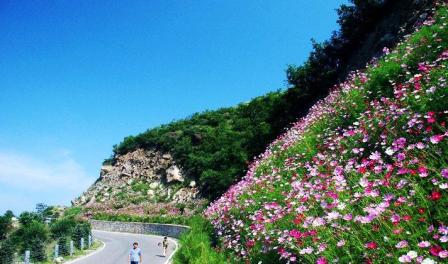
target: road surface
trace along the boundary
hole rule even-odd
[[[163,256],[162,248],[158,246],[158,243],[162,241],[163,237],[157,236],[136,234],[112,232],[93,230],[93,236],[105,243],[105,248],[84,258],[71,262],[74,264],[118,264],[122,263],[124,264],[128,263],[128,257],[130,249],[132,246],[133,242],[138,242],[139,246],[142,250],[142,264],[164,264],[168,262],[168,258],[175,249],[176,246],[174,240],[169,240],[169,246],[167,254],[167,258]]]

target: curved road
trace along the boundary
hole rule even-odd
[[[139,246],[142,250],[142,256],[143,264],[161,264],[168,263],[168,259],[171,254],[175,250],[176,246],[175,242],[171,239],[169,239],[169,246],[167,254],[167,258],[163,256],[162,248],[158,246],[158,243],[162,241],[163,237],[158,236],[124,233],[112,232],[93,230],[93,236],[105,243],[105,247],[97,252],[84,258],[70,262],[76,264],[117,264],[121,263],[125,264],[128,263],[128,255],[133,242],[138,242]]]

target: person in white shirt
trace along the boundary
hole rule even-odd
[[[129,260],[130,264],[141,264],[142,262],[142,254],[141,250],[138,246],[138,243],[134,241],[133,246],[130,251],[129,258]]]

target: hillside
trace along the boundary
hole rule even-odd
[[[354,72],[325,98],[314,105],[307,115],[294,124],[288,131],[280,136],[251,164],[245,177],[206,209],[205,215],[212,223],[222,243],[222,249],[246,263],[399,263],[432,263],[448,261],[448,211],[447,207],[448,169],[448,132],[446,126],[448,119],[448,68],[448,6],[439,3],[435,16],[426,18],[425,22],[393,49],[384,49],[384,56],[371,62],[364,70]]]
[[[330,88],[344,78],[350,70],[366,63],[371,58],[381,53],[382,46],[393,44],[416,24],[420,23],[432,12],[427,8],[431,6],[431,0],[416,1],[412,0],[384,1],[360,1],[354,0],[352,5],[342,5],[338,11],[340,30],[334,32],[332,37],[327,41],[313,44],[314,48],[306,63],[299,67],[291,66],[286,71],[289,88],[270,93],[234,107],[226,108],[194,114],[190,117],[157,127],[135,136],[126,137],[122,142],[114,147],[113,156],[105,161],[105,165],[115,166],[120,157],[139,150],[150,151],[157,151],[171,155],[174,161],[182,171],[186,180],[176,188],[188,187],[189,182],[194,181],[199,192],[198,196],[211,200],[216,199],[245,174],[247,166],[254,157],[262,152],[268,144],[299,118],[306,114],[311,105],[328,94]],[[94,197],[93,193],[109,192],[113,196],[120,193],[111,181],[100,182],[105,178],[101,177],[98,181],[84,196],[76,200],[75,204],[85,205]],[[125,200],[124,207],[144,204],[153,197],[145,200],[142,193],[125,197],[113,197],[119,200]],[[105,198],[102,193],[94,207],[101,207],[98,201]],[[140,184],[149,185],[152,180],[143,180]],[[137,172],[137,178],[145,177],[144,172]],[[176,201],[164,195],[163,199],[169,202]],[[166,192],[170,186],[162,185]],[[164,178],[162,173],[158,178]]]

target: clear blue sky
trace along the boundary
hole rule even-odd
[[[232,0],[177,1],[169,0],[135,1],[40,1],[0,0],[0,213],[9,208],[16,212],[33,209],[37,201],[52,204],[67,204],[98,177],[101,162],[111,154],[112,145],[119,143],[124,137],[173,120],[185,117],[195,112],[233,105],[277,89],[286,87],[284,70],[288,64],[301,64],[307,57],[311,49],[311,38],[321,41],[329,38],[332,31],[338,29],[335,9],[346,0],[284,0],[280,1]]]

